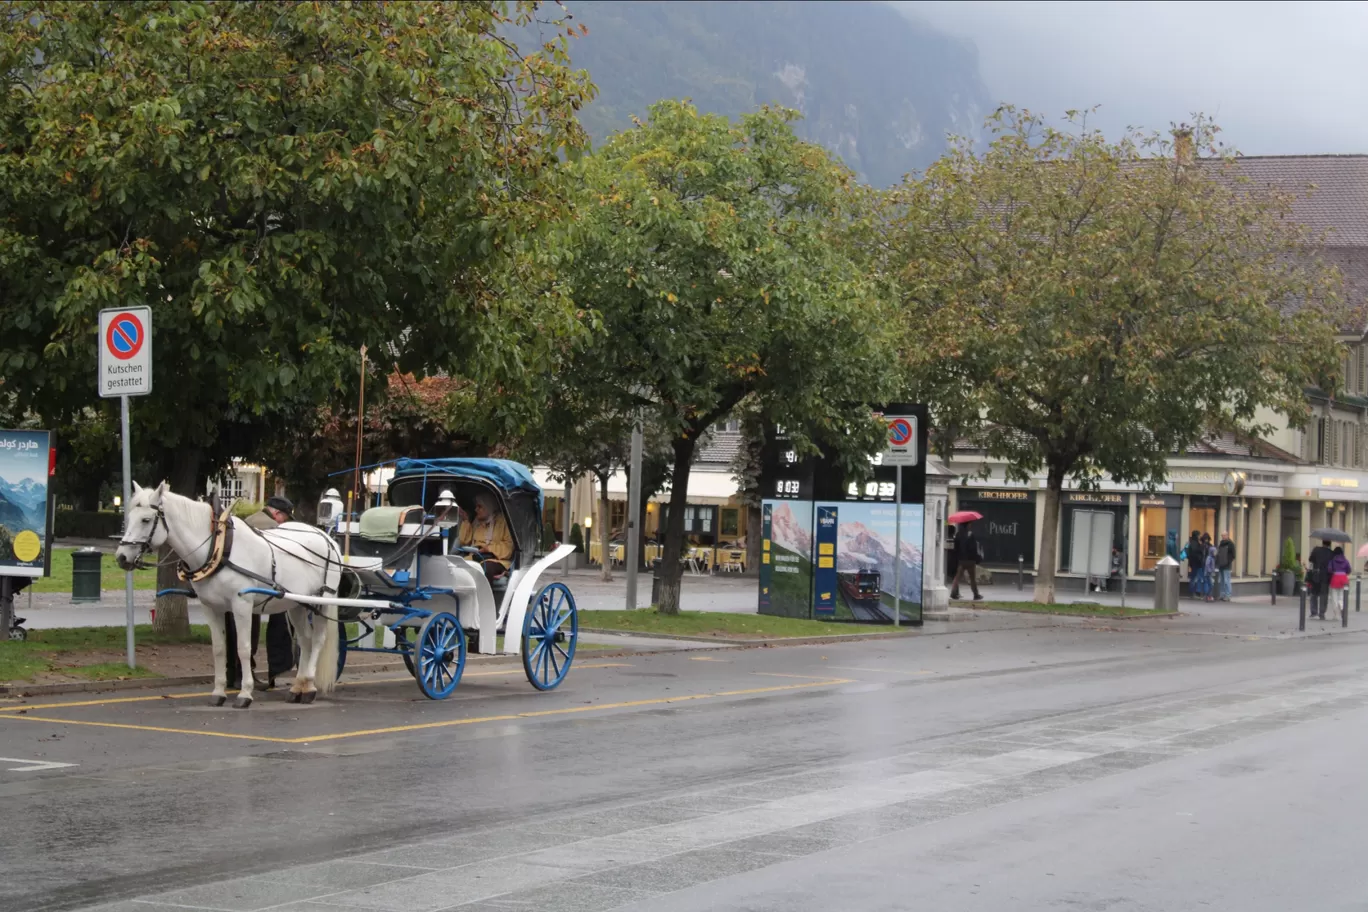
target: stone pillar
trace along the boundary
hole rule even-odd
[[[1180,551],[1185,547],[1191,533],[1190,520],[1190,496],[1184,495],[1182,498],[1182,504],[1180,512],[1179,547]]]
[[[1034,535],[1036,544],[1032,568],[1038,573],[1040,569],[1040,556],[1042,552],[1044,516],[1044,490],[1037,487],[1035,491],[1036,500],[1035,519],[1035,528]],[[1061,505],[1063,498],[1061,493]]]
[[[1127,542],[1124,571],[1127,577],[1133,577],[1137,571],[1139,558],[1138,553],[1139,548],[1138,533],[1138,496],[1132,492],[1129,496],[1128,525],[1126,538]]]
[[[1264,549],[1264,571],[1270,574],[1280,561],[1281,543],[1280,539],[1282,503],[1280,499],[1272,498],[1264,501],[1266,508],[1263,515]]]

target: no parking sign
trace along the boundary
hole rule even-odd
[[[150,394],[152,388],[151,333],[152,329],[151,312],[149,307],[131,307],[104,310],[100,311],[98,379],[99,396],[107,398]]]

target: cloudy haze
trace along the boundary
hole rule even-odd
[[[892,0],[901,11],[977,45],[983,79],[993,97],[1045,113],[1102,105],[1094,122],[1111,135],[1130,124],[1160,131],[1200,110],[1221,124],[1223,141],[1246,154],[1368,153],[1368,4],[1325,2],[1035,2]]]

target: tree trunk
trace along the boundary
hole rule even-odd
[[[188,639],[190,634],[187,597],[180,595],[169,595],[156,598],[153,628],[157,633],[172,637]],[[197,449],[188,448],[176,450],[168,480],[171,491],[192,498],[198,497],[197,483],[199,479],[200,453]],[[158,551],[157,587],[159,591],[169,588],[188,589],[189,584],[179,579],[175,570],[175,561],[168,546]]]
[[[1050,469],[1041,509],[1044,510],[1039,557],[1039,566],[1034,583],[1034,601],[1039,604],[1055,604],[1055,582],[1057,562],[1057,537],[1060,515],[1061,494],[1064,472]]]
[[[695,437],[691,436],[677,438],[673,443],[674,459],[671,494],[660,571],[661,578],[660,597],[657,609],[662,615],[677,615],[679,611],[680,591],[683,564],[685,508],[688,495],[688,481],[696,443]]]
[[[762,551],[762,536],[763,528],[762,505],[750,505],[745,508],[747,517],[746,536],[746,575],[758,577]]]
[[[612,582],[612,563],[610,549],[611,530],[610,525],[611,509],[608,491],[609,476],[605,474],[599,474],[599,534],[601,561],[602,580],[606,582]]]

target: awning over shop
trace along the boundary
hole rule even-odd
[[[696,470],[691,472],[688,487],[690,503],[719,505],[728,503],[737,491],[737,485],[730,472],[713,472]],[[564,497],[564,484],[552,478],[549,470],[538,467],[533,469],[533,475],[546,496]],[[625,501],[627,497],[627,475],[619,470],[610,476],[608,486],[609,500]],[[668,487],[650,499],[655,502],[665,502],[669,500],[670,492]]]

